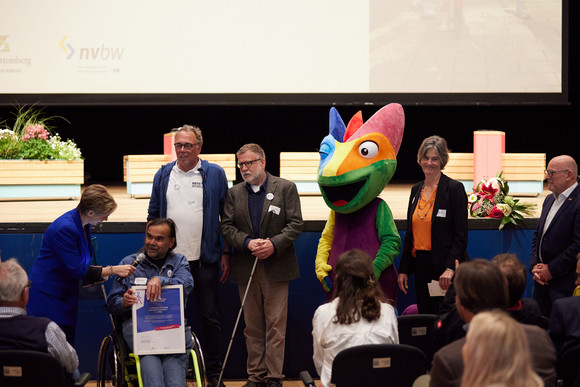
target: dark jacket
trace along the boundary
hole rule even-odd
[[[464,186],[460,183],[442,174],[440,178],[432,213],[431,242],[433,264],[430,278],[438,280],[441,274],[448,268],[454,270],[456,259],[462,262],[469,259],[466,249],[468,240],[467,197]],[[423,180],[412,187],[408,208],[407,219],[407,229],[403,246],[403,251],[399,268],[399,272],[408,275],[415,272],[414,259],[412,255],[413,241],[412,219],[424,182]]]
[[[577,186],[565,201],[555,215],[546,231],[542,236],[542,231],[544,227],[547,215],[555,199],[552,194],[548,195],[543,204],[541,217],[533,236],[530,257],[530,268],[540,262],[538,252],[541,237],[542,256],[543,262],[547,264],[553,279],[548,282],[549,287],[572,294],[574,289],[576,261],[576,257],[580,250],[580,186]]]

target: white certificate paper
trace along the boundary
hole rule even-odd
[[[134,353],[138,355],[164,354],[185,353],[184,309],[183,300],[183,287],[179,285],[170,285],[162,288],[160,300],[153,302],[146,299],[146,286],[133,286],[138,299],[137,303],[133,305],[132,312],[133,323]]]
[[[442,289],[441,288],[438,281],[434,280],[432,280],[429,284],[428,282],[428,287],[429,293],[431,297],[444,296],[446,293],[446,291]]]

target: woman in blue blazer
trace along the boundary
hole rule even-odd
[[[47,229],[43,237],[39,255],[34,263],[29,277],[31,281],[27,309],[29,315],[49,318],[58,324],[65,333],[68,342],[74,345],[79,289],[79,280],[83,279],[88,282],[97,282],[104,276],[120,275],[124,277],[133,273],[135,268],[129,265],[103,267],[89,265],[93,252],[91,241],[91,226],[107,220],[109,215],[116,209],[117,205],[113,198],[103,185],[91,185],[84,190],[77,208],[67,212],[55,220]]]
[[[459,182],[448,177],[441,172],[449,159],[447,142],[439,136],[431,136],[424,140],[418,152],[417,160],[425,175],[425,179],[412,187],[407,214],[407,227],[399,269],[398,286],[406,294],[408,286],[408,275],[415,273],[415,288],[419,313],[437,314],[443,297],[431,297],[427,285],[435,280],[443,290],[449,289],[454,272],[456,259],[461,262],[469,259],[467,253],[468,230],[467,197],[464,186]]]

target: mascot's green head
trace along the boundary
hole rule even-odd
[[[378,111],[363,125],[362,115],[360,111],[352,118],[347,128],[335,107],[330,109],[330,134],[323,139],[319,150],[321,159],[318,171],[318,183],[323,197],[327,205],[336,212],[347,214],[357,211],[369,203],[380,194],[395,172],[397,164],[396,158],[402,139],[404,128],[404,114],[402,106],[398,104],[389,104]]]

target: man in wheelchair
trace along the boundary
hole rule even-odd
[[[147,285],[146,296],[148,300],[155,301],[160,299],[162,287],[168,285],[183,285],[184,305],[193,287],[193,280],[187,259],[183,255],[172,252],[176,245],[176,225],[170,218],[158,218],[148,222],[146,229],[145,245],[142,251],[147,258],[137,266],[134,274],[119,281],[115,281],[112,287],[107,300],[107,312],[118,317],[122,323],[123,336],[131,351],[133,351],[133,332],[131,315],[132,307],[137,301],[132,285]],[[187,362],[187,354],[151,355],[145,355],[140,357],[142,379],[145,386],[185,386]],[[136,259],[137,254],[132,254],[121,260],[122,264],[132,264]],[[191,348],[191,334],[186,334],[186,348]]]

